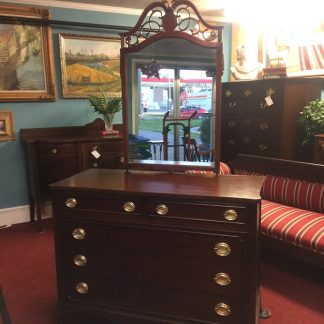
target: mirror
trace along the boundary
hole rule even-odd
[[[154,2],[144,10],[136,26],[128,32],[122,34],[121,69],[123,100],[123,121],[128,140],[125,146],[125,160],[127,169],[136,169],[178,171],[193,169],[212,170],[218,172],[220,156],[220,98],[221,76],[223,72],[222,26],[212,26],[204,22],[197,9],[190,1],[181,0]]]

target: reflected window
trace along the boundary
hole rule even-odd
[[[133,126],[132,131],[133,137],[137,138],[141,140],[141,146],[146,148],[142,155],[142,158],[157,160],[185,161],[187,160],[196,161],[200,158],[195,154],[188,154],[188,139],[194,142],[196,151],[211,150],[213,146],[210,134],[213,133],[211,119],[214,114],[212,106],[212,97],[213,77],[207,76],[206,69],[196,69],[191,66],[179,69],[174,67],[160,68],[158,77],[145,75],[145,71],[138,65],[137,72],[137,98],[136,113],[132,115],[136,120],[131,122]]]

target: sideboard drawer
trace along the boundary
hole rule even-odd
[[[48,156],[52,157],[59,156],[67,156],[65,157],[72,156],[76,156],[77,154],[77,145],[72,143],[70,144],[65,144],[47,143],[37,144],[37,152],[39,156]]]

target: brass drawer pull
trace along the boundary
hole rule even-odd
[[[219,316],[223,316],[225,317],[230,315],[231,314],[231,310],[230,306],[224,303],[218,303],[215,307],[214,309],[217,315],[218,314]]]
[[[54,149],[53,148],[51,152],[53,153],[51,154],[57,154],[58,150],[55,148]]]
[[[72,235],[74,239],[81,240],[85,238],[86,233],[84,229],[80,228],[76,228],[74,229],[73,230]]]
[[[135,204],[133,202],[129,201],[128,201],[124,203],[123,207],[124,211],[129,212],[129,213],[134,211],[135,209]]]
[[[83,282],[79,282],[79,284],[78,282],[75,288],[78,293],[83,294],[87,294],[89,290],[89,287],[87,283]]]
[[[168,212],[168,207],[164,204],[160,204],[158,205],[157,205],[155,209],[157,214],[162,215],[166,215]]]
[[[74,208],[77,204],[77,200],[74,198],[68,198],[67,200],[66,198],[65,205],[69,208]]]
[[[238,217],[238,215],[236,211],[232,209],[229,209],[225,211],[224,214],[224,218],[229,221],[233,221],[237,219]]]
[[[225,286],[229,285],[231,283],[231,279],[229,275],[225,273],[217,273],[214,277],[214,282],[218,284],[218,285]]]
[[[214,248],[215,253],[219,256],[227,256],[231,253],[231,249],[229,245],[227,243],[223,242],[219,243],[217,243]]]
[[[87,262],[87,258],[83,255],[76,255],[74,258],[73,263],[74,261],[74,264],[80,267],[85,266]]]
[[[124,156],[123,154],[120,154],[119,158],[119,162],[122,163],[126,162],[125,161]]]

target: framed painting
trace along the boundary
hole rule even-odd
[[[0,5],[0,15],[2,16],[0,24],[0,102],[39,101],[56,101],[55,80],[51,29],[46,23],[49,19],[49,11],[45,9],[39,9],[23,7],[18,7],[6,5]],[[30,23],[25,19],[19,20],[20,16],[22,18],[33,18]],[[9,17],[15,17],[14,21]]]
[[[8,111],[0,111],[0,142],[7,141],[13,141],[15,140],[13,128],[13,123],[12,112]]]
[[[287,67],[287,77],[324,75],[324,24],[321,22],[317,24],[315,20],[313,24],[306,24],[297,32],[292,26],[288,25],[281,29],[273,28],[264,33],[263,38],[263,50],[265,66],[267,67],[271,67],[282,64]]]
[[[61,63],[62,87],[63,98],[87,98],[92,95],[98,95],[102,90],[108,95],[115,96],[121,94],[120,63],[120,52],[121,42],[119,37],[92,36],[71,34],[59,34],[60,59]]]

